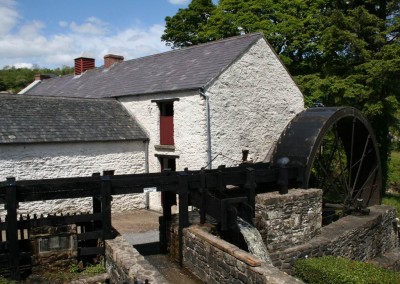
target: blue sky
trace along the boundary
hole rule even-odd
[[[130,59],[170,50],[160,39],[165,27],[165,17],[175,15],[179,8],[186,8],[191,0],[0,0],[0,69],[7,65],[19,67],[31,67],[35,64],[41,67],[53,68],[73,65],[73,59],[85,52],[96,58],[96,66],[103,65],[103,55],[111,53],[121,55],[126,59]]]

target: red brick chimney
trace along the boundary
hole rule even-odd
[[[104,56],[104,68],[108,68],[113,65],[113,64],[122,62],[124,59],[124,57],[119,55],[109,54],[108,54]]]
[[[43,80],[51,78],[51,75],[47,74],[43,74],[37,73],[39,74],[35,74],[35,80]]]
[[[88,56],[88,55],[83,54],[79,57],[74,59],[74,64],[75,62],[74,69],[74,73],[75,75],[79,75],[83,73],[88,70],[95,68],[95,59]]]

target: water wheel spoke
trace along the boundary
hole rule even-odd
[[[369,142],[370,136],[369,134],[366,140],[361,158],[360,165],[359,165],[355,179],[351,188],[351,193],[350,191],[349,197],[351,197],[352,196],[355,189],[356,184],[357,186],[359,176],[363,165],[364,159],[366,156],[367,149]]]
[[[348,194],[350,194],[350,189],[352,173],[353,166],[352,168],[353,162],[354,144],[355,130],[355,126],[356,120],[355,117],[352,121],[351,139],[350,150],[350,158],[348,162],[349,168],[348,185],[349,188],[347,189],[349,190]]]
[[[367,187],[367,186],[371,180],[371,177],[374,177],[375,180],[378,172],[378,166],[376,166],[370,173],[363,184],[360,188],[356,193],[352,199],[353,203],[358,199]],[[375,185],[376,187],[375,182],[373,182],[371,187],[370,194],[368,201],[369,201],[373,192],[373,188]]]
[[[351,165],[351,169],[354,169],[357,168],[357,170],[359,165],[363,159],[365,157],[368,156],[373,153],[373,151],[371,148],[364,156],[364,157],[362,155],[356,162]]]
[[[329,164],[325,165],[324,164],[324,168],[329,169],[331,168],[333,160],[334,160],[335,152],[337,151],[338,145],[339,144],[338,141],[339,141],[338,138],[336,124],[334,127],[334,143],[333,147],[331,147],[332,149],[330,154],[329,157],[326,162]],[[320,154],[322,154],[322,150],[321,147],[323,147],[322,145],[320,148]]]
[[[341,192],[337,187],[333,179],[332,180],[332,176],[323,166],[322,164],[318,159],[317,162],[324,175],[324,181],[329,181],[327,182],[331,185],[328,188],[324,187],[323,189],[328,192],[332,191],[331,190],[331,188],[334,192],[339,193]]]
[[[343,151],[339,150],[337,152],[339,163],[340,169],[340,173],[339,178],[340,176],[340,182],[342,187],[345,194],[348,194],[350,190],[350,185],[347,183],[346,178],[346,172],[347,166],[344,166],[343,161],[342,152]],[[335,134],[335,138],[336,137],[339,139],[338,135]],[[342,147],[340,148],[343,148],[343,144]]]

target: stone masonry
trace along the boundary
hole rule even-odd
[[[184,246],[183,257],[184,265],[194,274],[205,282],[210,284],[231,283],[239,284],[244,283],[256,283],[261,284],[266,283],[273,284],[284,283],[288,284],[303,283],[269,264],[262,261],[258,258],[219,238],[211,234],[206,231],[208,227],[203,227],[194,225],[184,230]]]
[[[269,252],[273,252],[304,243],[308,241],[320,233],[322,220],[322,190],[318,189],[291,189],[288,194],[282,195],[277,192],[272,192],[256,195],[255,227],[259,230],[264,242],[267,246]]]
[[[270,255],[273,265],[290,274],[294,272],[294,264],[299,258],[318,257],[328,255],[339,256],[355,260],[366,261],[398,247],[399,246],[398,231],[396,220],[397,212],[393,207],[380,205],[370,207],[370,215],[360,216],[349,215],[321,229],[321,233],[306,243],[271,253]]]
[[[115,284],[126,283],[130,284],[137,283],[145,283],[146,279],[150,283],[155,283],[160,284],[169,283],[140,253],[121,236],[119,236],[112,240],[107,240],[105,243],[106,247],[106,270],[109,276],[111,283],[117,283]]]
[[[46,226],[32,228],[30,232],[30,240],[33,252],[32,261],[32,271],[35,273],[47,272],[52,271],[56,272],[66,270],[73,264],[77,264],[77,257],[78,253],[77,248],[77,236],[76,225],[67,225],[58,227]]]

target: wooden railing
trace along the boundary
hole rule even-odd
[[[8,268],[12,279],[19,280],[21,276],[21,272],[26,260],[31,254],[28,248],[29,233],[31,228],[41,226],[53,226],[75,224],[83,228],[77,237],[79,241],[95,240],[99,239],[103,241],[115,237],[115,232],[111,225],[111,205],[112,195],[136,193],[143,193],[146,188],[155,188],[164,195],[163,201],[163,221],[160,227],[160,241],[162,248],[167,246],[166,236],[171,215],[171,207],[177,194],[179,199],[179,250],[182,254],[182,230],[189,225],[188,211],[189,201],[200,210],[201,222],[205,222],[205,215],[208,214],[221,223],[221,228],[228,228],[230,220],[237,220],[232,214],[244,214],[243,218],[250,219],[254,213],[256,188],[262,183],[262,192],[279,190],[283,194],[287,193],[288,184],[299,183],[299,168],[272,168],[267,164],[257,164],[229,168],[221,167],[215,170],[208,170],[175,172],[165,171],[161,173],[154,173],[127,175],[113,175],[113,172],[105,172],[102,176],[95,174],[90,177],[66,178],[35,180],[25,180],[17,181],[13,178],[9,178],[4,182],[0,182],[0,204],[3,203],[7,212],[6,220],[0,220],[0,266],[5,268],[8,260]],[[61,199],[92,197],[93,202],[92,212],[77,215],[23,216],[18,216],[18,202],[28,202]],[[240,187],[245,191],[245,195],[238,197],[218,196],[227,185],[235,185]],[[100,246],[82,246],[78,248],[79,255],[104,254],[104,248]],[[233,208],[238,204],[242,204],[236,208],[244,208],[243,213]]]

